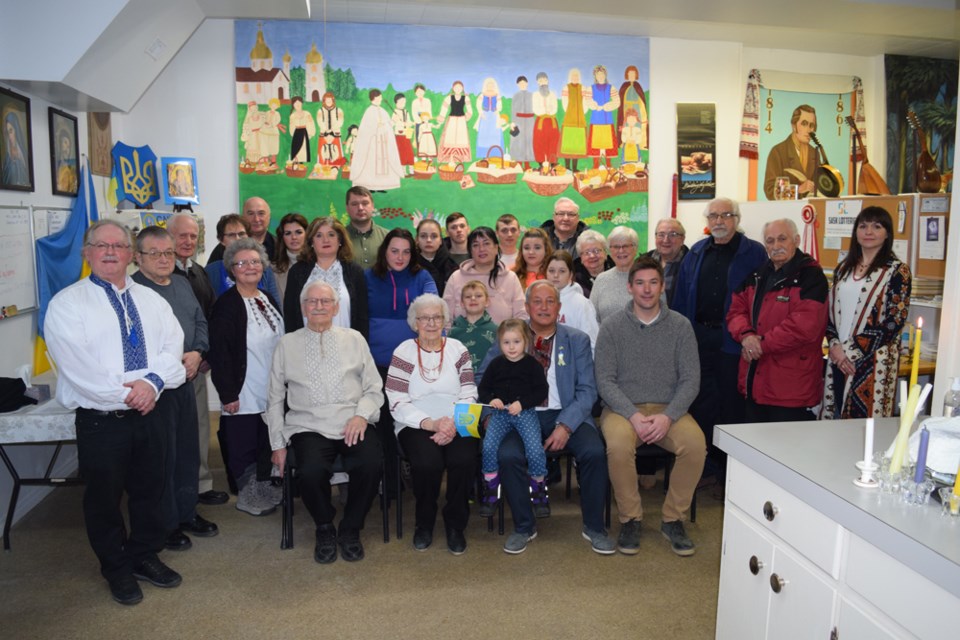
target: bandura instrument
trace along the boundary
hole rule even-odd
[[[845,120],[850,127],[857,140],[859,147],[862,151],[862,161],[857,184],[857,193],[865,195],[890,195],[890,191],[886,183],[875,168],[868,162],[867,151],[860,133],[852,116],[847,116]]]
[[[818,190],[825,195],[829,197],[836,197],[843,191],[844,183],[841,173],[834,167],[830,165],[825,152],[820,142],[815,133],[811,132],[810,135],[811,139],[815,144],[819,153],[821,162],[816,172],[816,182]]]
[[[921,152],[917,158],[915,175],[917,191],[923,193],[938,193],[941,188],[941,177],[935,161],[929,151],[927,146],[926,135],[920,124],[916,113],[910,109],[907,114],[907,118],[912,128],[917,131],[921,147]]]

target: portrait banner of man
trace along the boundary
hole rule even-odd
[[[0,87],[0,151],[0,189],[27,191],[34,191],[30,99]]]
[[[49,127],[51,154],[51,167],[52,189],[53,194],[72,197],[76,197],[78,190],[78,129],[77,118],[55,108],[49,106]]]
[[[862,85],[859,78],[850,76],[808,75],[755,69],[751,71],[746,93],[741,133],[740,156],[749,160],[748,200],[802,199],[819,195],[816,184],[817,171],[824,159],[810,134],[815,134],[823,148],[823,153],[840,173],[844,184],[849,185],[851,134],[843,119],[853,115],[862,134],[865,129]]]

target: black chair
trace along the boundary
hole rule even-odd
[[[293,523],[294,507],[294,499],[298,491],[296,485],[297,476],[296,471],[296,462],[293,448],[288,446],[286,463],[282,480],[283,491],[281,516],[282,522],[281,549],[292,549],[294,545]],[[390,538],[389,525],[389,502],[385,490],[385,481],[386,468],[385,463],[381,466],[380,487],[380,505],[382,513],[383,537],[384,543],[388,543]],[[339,455],[334,462],[333,473],[344,472],[342,461]]]
[[[676,455],[668,451],[655,444],[643,444],[636,448],[636,464],[638,473],[648,472],[650,463],[658,464],[662,463],[664,466],[664,494],[666,494],[669,488],[670,476],[676,460]],[[690,521],[695,523],[696,519],[697,496],[694,490],[690,511]],[[606,524],[609,528],[609,519]]]

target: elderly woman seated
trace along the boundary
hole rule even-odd
[[[375,430],[369,427],[378,420],[383,397],[380,377],[366,341],[358,331],[332,324],[339,311],[339,292],[321,280],[304,287],[300,295],[302,313],[308,325],[282,337],[273,355],[266,418],[274,462],[283,474],[288,444],[293,448],[299,475],[301,497],[316,525],[315,561],[324,564],[336,561],[338,548],[343,560],[356,561],[365,557],[359,534],[378,489],[382,462],[381,446]],[[331,502],[330,477],[338,455],[349,478],[348,497],[338,531],[333,522],[335,510]]]
[[[450,323],[450,311],[443,299],[433,294],[422,294],[410,305],[407,318],[409,326],[417,333],[417,337],[403,342],[394,351],[386,383],[386,393],[400,445],[410,462],[416,505],[416,516],[413,546],[423,552],[431,545],[443,472],[447,471],[446,502],[443,512],[448,550],[456,556],[467,550],[463,532],[469,517],[468,492],[476,476],[479,440],[458,435],[453,418],[455,405],[460,402],[471,403],[476,401],[477,393],[469,351],[458,340],[443,337],[443,328]]]

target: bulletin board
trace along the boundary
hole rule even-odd
[[[868,206],[879,206],[887,210],[892,216],[894,228],[894,250],[899,258],[907,262],[912,262],[915,204],[915,194],[903,194],[888,196],[864,196],[837,198],[814,198],[809,200],[816,213],[816,233],[820,262],[824,269],[832,271],[839,264],[841,252],[845,253],[849,248],[853,221],[862,209]],[[850,227],[841,236],[836,235],[843,224]]]
[[[911,266],[916,276],[938,280],[945,279],[947,240],[948,236],[951,199],[950,194],[918,194],[919,204],[917,208],[916,242],[914,244],[914,260]],[[931,229],[930,222],[934,218],[936,222]]]

